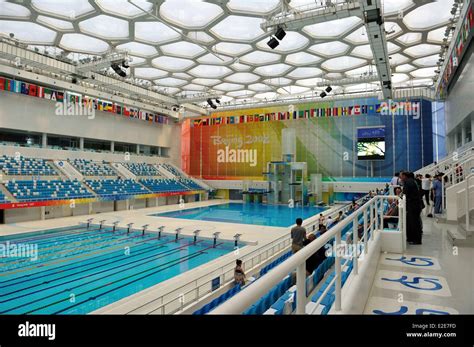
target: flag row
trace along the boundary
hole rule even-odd
[[[290,111],[247,115],[225,116],[221,116],[203,117],[193,120],[193,126],[208,126],[226,124],[234,124],[254,122],[259,122],[283,120],[306,119],[312,118],[350,116],[392,114],[395,112],[400,113],[408,113],[414,110],[408,108],[419,108],[419,103],[396,103],[392,104],[386,103],[381,104],[361,105],[338,107],[313,108],[302,110],[296,110]],[[403,110],[399,109],[403,106]]]
[[[16,80],[0,77],[0,90],[8,91],[21,94],[50,100],[58,102],[65,102],[69,104],[78,105],[87,108],[111,113],[135,119],[146,121],[153,123],[168,124],[170,120],[168,116],[142,110],[137,108],[115,103],[110,101],[96,98],[67,91],[58,90]]]

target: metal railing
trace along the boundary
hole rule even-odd
[[[446,171],[446,167],[450,168],[452,164],[459,163],[463,159],[468,157],[474,153],[474,147],[468,147],[458,152],[456,151],[452,152],[451,154],[447,156],[439,162],[435,164],[433,163],[424,167],[420,169],[415,172],[417,174],[424,174],[428,173],[433,174],[437,171],[443,172]]]
[[[233,282],[234,278],[235,259],[232,260],[210,272],[207,273],[170,290],[144,303],[125,313],[126,314],[176,314],[182,312],[197,302],[210,293],[214,292],[212,281],[219,277],[220,288]],[[249,253],[238,257],[244,262],[247,273],[253,271],[276,255],[290,250],[291,243],[290,232],[274,240],[268,244]],[[319,223],[319,215],[308,219],[303,225],[309,232],[317,231],[317,227]],[[335,216],[341,211],[347,211],[349,204],[346,204],[335,209],[331,209],[324,213],[325,217],[331,216]],[[364,196],[355,202],[361,204],[368,196]],[[86,222],[91,224],[92,218]],[[238,255],[236,247],[235,254]],[[152,229],[147,232],[154,232]],[[239,253],[243,252],[239,249]]]
[[[132,314],[136,313],[145,314],[175,314],[181,312],[187,307],[203,298],[204,296],[213,292],[212,281],[219,277],[220,287],[227,285],[234,280],[235,259],[232,260],[209,273],[209,272],[193,280],[174,288],[166,293],[162,294],[147,302],[125,313]],[[272,257],[289,249],[291,241],[289,237],[285,235],[262,247],[240,257],[245,264],[248,272],[252,270]]]
[[[204,296],[213,292],[212,287],[212,280],[219,276],[221,286],[225,286],[234,280],[235,259],[210,274],[204,275],[191,282],[195,284],[191,288],[186,290],[190,283],[185,284],[173,290],[170,294],[163,295],[152,300],[126,313],[132,314],[140,309],[144,309],[148,305],[153,304],[162,303],[158,306],[145,314],[175,314],[183,311],[192,304],[197,302]],[[275,255],[289,251],[291,244],[290,232],[260,249],[258,249],[247,255],[241,257],[248,272],[254,270]],[[311,232],[317,230],[315,227],[319,224],[319,218],[314,217],[302,225]],[[349,205],[344,205],[334,210],[330,210],[330,214],[325,215],[336,216],[341,210],[345,212]],[[163,298],[171,295],[172,297],[163,303]],[[356,201],[359,203],[366,199],[366,196]]]
[[[447,172],[444,172],[444,175],[441,181],[442,187],[442,210],[446,210],[446,189],[452,186],[462,182],[466,179],[466,175],[469,175],[471,172],[471,165],[469,165],[472,160],[474,163],[474,156],[466,152],[465,157],[461,160],[454,161],[450,164],[455,164],[450,166]],[[447,178],[447,182],[445,182],[445,178]]]
[[[358,275],[359,256],[358,247],[360,241],[363,246],[363,254],[367,254],[376,230],[383,229],[383,201],[390,199],[397,199],[399,208],[399,229],[403,235],[401,240],[406,241],[405,233],[406,219],[405,200],[397,196],[376,196],[333,227],[261,278],[260,277],[258,285],[249,286],[213,310],[209,314],[240,314],[267,293],[290,273],[296,271],[296,314],[304,314],[308,298],[306,294],[306,260],[327,244],[330,240],[334,239],[335,270],[336,274],[334,279],[335,287],[335,310],[339,312],[342,308],[341,256],[338,251],[344,246],[341,239],[341,232],[353,222],[352,239],[353,254],[352,259],[354,276]],[[358,229],[358,220],[362,214],[364,218],[364,226],[363,237],[359,241]],[[370,240],[368,236],[370,230]]]
[[[468,175],[464,178],[465,184],[465,188],[466,192],[465,197],[465,217],[466,229],[467,233],[470,233],[470,209],[469,205],[470,199],[470,186],[469,182],[472,176],[473,177],[474,177],[474,173]]]

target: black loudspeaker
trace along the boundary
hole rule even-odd
[[[275,35],[276,38],[281,41],[286,35],[286,32],[282,29],[284,28],[279,27],[276,32]]]
[[[267,43],[267,44],[271,49],[275,49],[279,44],[278,40],[276,38],[272,37]]]
[[[322,92],[320,95],[321,98],[323,98],[327,96],[326,92]]]
[[[328,93],[330,93],[332,91],[332,87],[330,86],[329,86],[324,90]]]

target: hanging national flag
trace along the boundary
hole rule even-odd
[[[42,98],[44,98],[44,87],[40,86],[38,86],[37,95],[37,97]]]
[[[376,114],[376,110],[375,105],[368,105],[367,108],[368,109],[367,112],[368,115],[374,115]]]
[[[21,93],[22,87],[22,83],[19,81],[14,81],[14,92],[17,93]]]
[[[28,94],[29,96],[33,96],[36,97],[37,95],[38,87],[36,85],[32,84],[29,85]]]
[[[361,114],[360,105],[356,105],[354,108],[354,113],[355,115],[359,115]]]
[[[195,119],[193,123],[195,127],[196,126],[201,126],[202,119],[201,121],[201,119]]]
[[[53,94],[52,90],[48,88],[44,88],[43,98],[46,99],[51,100],[51,98]]]

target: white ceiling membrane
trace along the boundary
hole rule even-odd
[[[272,99],[317,91],[316,83],[326,80],[335,81],[346,77],[355,78],[377,73],[373,63],[373,56],[361,15],[304,26],[297,30],[287,30],[286,35],[273,50],[266,44],[274,32],[265,32],[260,26],[266,19],[282,11],[282,0],[231,0],[227,1],[191,0],[46,0],[17,1],[0,0],[0,36],[12,37],[35,48],[40,52],[61,53],[72,59],[78,59],[82,56],[100,56],[112,50],[126,51],[133,59],[130,63],[131,77],[152,82],[158,91],[176,95],[207,92],[220,94],[229,101],[236,99]],[[450,23],[453,0],[382,0],[388,49],[392,68],[394,86],[431,85],[437,74],[436,66],[446,28]],[[291,0],[288,4],[298,10],[320,6],[320,1],[308,0]],[[378,83],[362,84],[341,87],[337,89],[346,92],[379,88]]]

